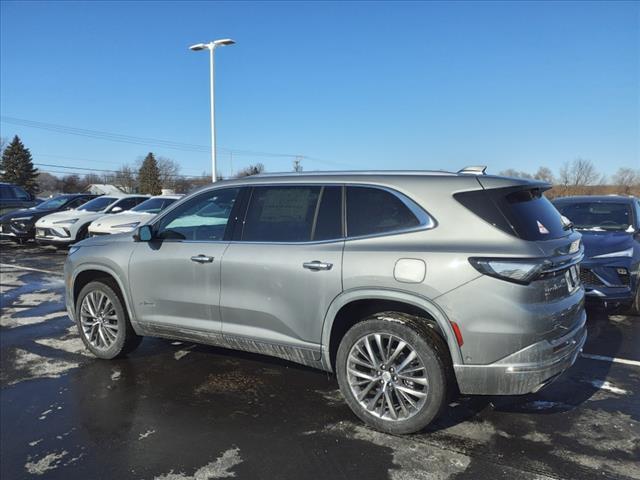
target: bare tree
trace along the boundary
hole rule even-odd
[[[179,177],[181,168],[179,164],[175,161],[169,158],[165,157],[157,157],[157,163],[160,175],[160,181],[163,188],[175,188],[176,181]]]
[[[127,193],[133,193],[137,191],[137,180],[136,175],[133,169],[127,165],[123,165],[115,174],[114,184]]]
[[[96,184],[109,183],[104,181],[103,177],[93,173],[87,173],[84,177],[84,183],[87,185]]]
[[[559,181],[566,187],[575,187],[580,188],[602,182],[603,178],[597,171],[592,161],[586,159],[578,158],[570,162],[565,162],[561,168]]]
[[[40,171],[38,174],[37,181],[39,188],[40,195],[47,196],[54,193],[59,192],[62,186],[60,179],[53,175],[47,172]]]
[[[519,171],[515,169],[510,168],[500,172],[499,175],[509,177],[521,178],[528,179],[533,179],[532,175],[528,173],[523,171]]]
[[[88,185],[76,174],[72,174],[70,175],[66,175],[62,178],[61,183],[62,191],[65,193],[77,193],[82,191]]]
[[[612,176],[612,183],[617,186],[621,187],[625,194],[632,194],[632,189],[640,187],[640,169],[635,169],[626,167],[622,167]]]
[[[534,175],[534,179],[546,182],[546,183],[553,184],[555,183],[555,179],[553,174],[551,170],[547,167],[541,166]]]
[[[298,156],[294,159],[293,164],[293,171],[299,173],[303,171],[303,167],[301,163],[303,157],[302,156]]]
[[[233,177],[238,178],[249,176],[256,175],[264,172],[264,165],[261,163],[257,163],[246,167],[237,172]]]

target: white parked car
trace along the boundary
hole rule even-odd
[[[115,214],[126,211],[147,200],[150,196],[142,195],[106,195],[94,199],[82,205],[76,209],[47,215],[36,222],[36,230],[35,239],[38,244],[64,246],[77,242],[87,237],[89,224],[94,220],[107,214]]]
[[[119,213],[114,215],[105,215],[93,221],[89,226],[89,235],[92,236],[131,232],[140,225],[145,223],[177,200],[183,196],[179,195],[162,195],[150,198],[128,211]]]

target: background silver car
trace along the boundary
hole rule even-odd
[[[199,342],[266,354],[334,372],[347,403],[364,422],[385,432],[404,433],[420,430],[436,418],[456,390],[466,394],[522,394],[538,390],[572,364],[586,339],[583,287],[579,283],[578,263],[584,255],[579,234],[566,229],[558,212],[542,194],[547,184],[483,175],[473,169],[457,173],[408,172],[266,175],[218,183],[183,198],[133,234],[90,238],[71,248],[65,267],[67,308],[88,348],[99,358],[109,359],[132,351],[145,335]]]

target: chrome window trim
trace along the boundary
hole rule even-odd
[[[207,188],[198,195],[208,194],[213,190],[232,188],[285,187],[306,187],[327,187],[332,186],[343,187],[343,200],[345,207],[343,212],[345,224],[347,219],[346,214],[347,201],[346,187],[353,187],[372,188],[385,191],[397,197],[416,217],[420,223],[419,226],[372,234],[357,236],[343,236],[338,238],[319,241],[279,242],[231,240],[189,240],[167,239],[161,240],[177,243],[206,243],[284,245],[301,245],[324,244],[391,236],[430,230],[438,226],[437,220],[427,211],[407,195],[389,187],[367,183],[339,182],[280,182],[253,184],[248,182],[246,183]],[[175,202],[148,224],[153,230],[164,217],[190,197],[189,195]],[[247,211],[249,206],[248,202]]]

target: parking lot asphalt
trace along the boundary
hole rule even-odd
[[[444,417],[426,431],[406,437],[381,434],[362,425],[343,402],[333,375],[268,357],[181,342],[147,338],[131,356],[114,361],[97,360],[86,351],[64,309],[62,267],[67,252],[33,246],[21,247],[0,241],[0,289],[2,310],[0,320],[0,476],[4,479],[39,478],[202,480],[222,478],[257,479],[539,479],[640,479],[640,318],[589,311],[589,337],[584,356],[564,375],[538,394],[514,397],[461,397],[454,402]]]

